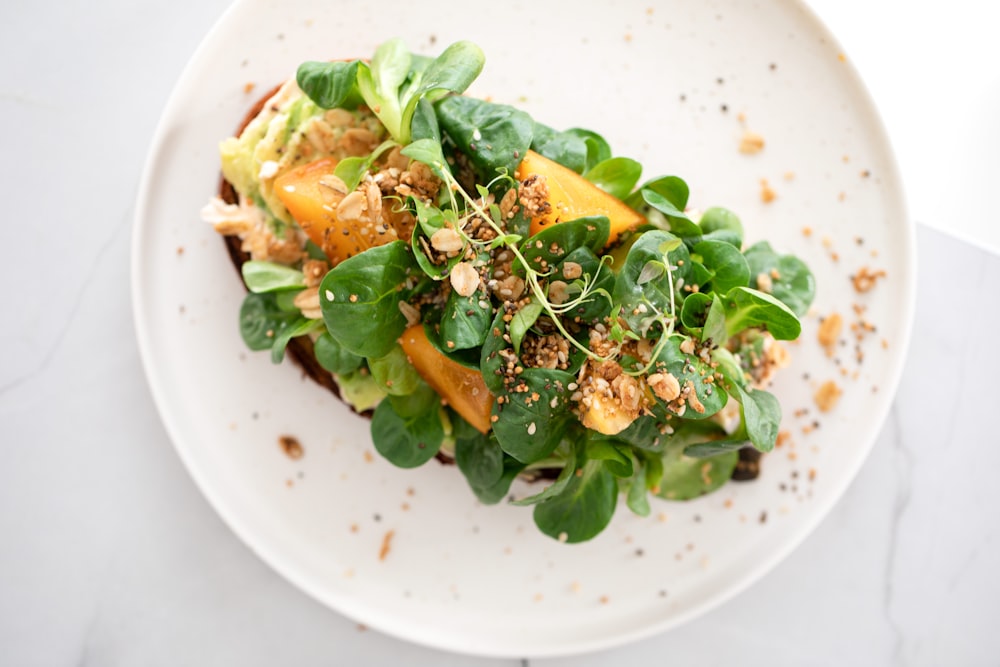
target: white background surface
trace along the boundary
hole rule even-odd
[[[517,665],[438,653],[366,631],[306,598],[259,562],[222,524],[183,471],[152,406],[137,354],[129,309],[128,249],[135,186],[160,109],[190,53],[226,4],[222,0],[131,3],[109,0],[53,6],[16,0],[0,8],[0,118],[6,131],[0,175],[8,211],[0,238],[11,251],[0,269],[6,296],[0,348],[0,665],[242,664]],[[998,358],[982,350],[1000,324],[994,305],[1000,280],[1000,258],[925,228],[919,234],[921,262],[917,324],[902,390],[871,458],[841,503],[799,550],[758,584],[722,608],[676,631],[610,652],[569,660],[529,661],[540,665],[618,665],[669,659],[678,664],[995,664],[1000,642],[992,623],[1000,614],[1000,543],[999,438],[979,407],[997,400]],[[1000,45],[992,36],[1000,12],[985,3],[840,3],[812,2],[839,38],[885,114],[918,222],[1000,247],[1000,224],[988,198],[1000,177],[996,149],[1000,147]]]

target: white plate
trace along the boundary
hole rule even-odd
[[[914,303],[914,245],[896,168],[877,115],[855,72],[816,18],[796,2],[646,2],[596,3],[584,11],[558,3],[487,3],[458,13],[444,0],[380,2],[244,0],[230,9],[206,38],[178,83],[154,139],[139,198],[133,246],[133,292],[139,343],[155,400],[180,455],[214,508],[257,554],[301,589],[361,623],[413,641],[450,650],[499,656],[543,656],[595,650],[666,630],[724,601],[769,570],[816,526],[855,475],[878,433],[900,374]],[[243,290],[219,239],[197,214],[218,185],[217,142],[233,131],[257,95],[290,75],[301,60],[368,56],[377,43],[397,34],[418,52],[434,53],[456,39],[471,39],[484,47],[488,66],[471,92],[518,104],[549,125],[593,127],[607,136],[618,153],[642,160],[647,176],[676,172],[692,185],[692,206],[726,205],[741,214],[751,240],[763,238],[808,260],[819,282],[815,314],[841,313],[849,326],[856,318],[851,305],[865,305],[864,318],[878,328],[863,341],[864,363],[856,364],[853,337],[829,359],[816,343],[817,315],[807,318],[802,343],[791,348],[795,359],[774,389],[784,404],[790,441],[766,458],[762,477],[684,505],[655,501],[651,519],[632,517],[622,503],[610,528],[590,543],[566,546],[536,533],[528,508],[478,505],[457,470],[433,462],[416,471],[401,471],[373,456],[367,424],[287,364],[272,366],[267,355],[245,352],[236,326]],[[811,398],[818,384],[832,378],[845,389],[835,411],[819,415]],[[857,295],[848,277],[864,266],[888,272],[873,291]],[[766,149],[751,157],[737,151],[745,127],[765,137]],[[291,461],[276,444],[282,434],[296,435],[306,449],[304,459]],[[767,205],[760,200],[761,180],[766,178],[778,197]],[[390,552],[378,558],[386,532],[393,531]]]

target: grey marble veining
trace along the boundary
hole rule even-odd
[[[6,301],[0,338],[0,665],[519,665],[523,662],[478,659],[441,653],[366,631],[301,594],[259,561],[222,523],[191,482],[166,437],[145,383],[134,339],[129,302],[129,228],[136,183],[161,104],[212,15],[222,11],[225,1],[198,4],[199,24],[189,25],[196,3],[154,3],[143,13],[126,3],[101,3],[101,13],[72,7],[51,17],[47,35],[36,29],[39,7],[17,2],[1,10],[0,51],[6,63],[21,63],[25,52],[35,53],[36,66],[0,69],[0,116],[10,131],[0,169],[9,207],[1,238],[12,251],[0,267]],[[1000,636],[993,626],[1000,615],[1000,483],[1000,441],[994,421],[1000,363],[991,343],[1000,327],[996,294],[1000,284],[1000,258],[925,228],[919,230],[920,278],[916,328],[900,392],[870,458],[835,510],[787,560],[732,602],[675,631],[603,653],[569,659],[530,660],[532,666],[645,664],[654,661],[689,665],[996,665]],[[65,39],[63,51],[41,48],[54,37]],[[111,137],[92,130],[110,124],[119,129]],[[64,57],[69,51],[76,54],[70,75]]]

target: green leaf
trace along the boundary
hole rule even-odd
[[[610,222],[606,216],[594,216],[576,219],[545,227],[522,244],[521,251],[530,268],[541,273],[545,273],[562,261],[575,249],[586,248],[595,253],[600,252],[606,244],[610,234]],[[523,268],[518,261],[517,269],[523,272]]]
[[[688,446],[684,450],[684,455],[689,457],[698,458],[706,458],[741,449],[748,445],[749,441],[745,438],[723,438],[725,439],[712,440]]]
[[[722,241],[706,240],[696,244],[692,247],[693,252],[701,256],[703,265],[713,272],[713,276],[707,287],[701,291],[714,291],[720,294],[725,294],[735,287],[744,287],[748,285],[750,278],[750,271],[747,262],[740,250],[730,244]]]
[[[457,438],[455,448],[455,455],[456,463],[472,489],[485,489],[493,486],[501,480],[504,472],[504,461],[503,452],[494,438],[476,432],[474,437],[464,438]]]
[[[693,458],[684,455],[681,448],[677,447],[672,449],[663,457],[664,473],[660,485],[660,496],[668,500],[689,500],[710,493],[725,484],[731,477],[739,458],[738,451],[731,451],[709,458]]]
[[[622,316],[634,332],[644,334],[657,319],[656,312],[671,315],[671,295],[677,280],[686,276],[690,263],[688,251],[684,245],[678,243],[667,255],[667,261],[677,268],[672,271],[672,277],[665,272],[654,279],[646,267],[651,262],[664,262],[664,252],[660,246],[672,247],[677,238],[668,232],[656,230],[644,233],[632,245],[617,275],[612,300],[623,307]],[[639,283],[640,276],[647,282]],[[679,297],[675,302],[680,303]]]
[[[583,168],[578,170],[578,173],[583,173],[589,170],[599,163],[612,157],[612,152],[609,144],[601,135],[593,131],[580,128],[572,128],[562,133],[580,138],[584,143],[586,147],[586,159]]]
[[[576,472],[577,451],[577,447],[572,446],[568,448],[568,454],[563,466],[555,480],[548,486],[544,488],[539,492],[527,497],[516,500],[510,504],[520,506],[524,506],[537,504],[559,495],[566,487]]]
[[[453,290],[449,295],[441,316],[440,329],[441,338],[450,349],[457,350],[477,348],[483,344],[487,337],[490,325],[494,315],[488,298],[478,293],[465,298]]]
[[[649,516],[651,509],[649,501],[647,483],[647,468],[637,459],[633,455],[635,474],[628,483],[626,498],[626,503],[630,510],[637,515],[643,517]]]
[[[574,299],[582,293],[585,283],[583,277],[588,276],[591,297],[566,314],[572,318],[580,318],[580,322],[591,322],[602,319],[611,312],[611,293],[614,289],[615,275],[606,262],[602,262],[590,248],[578,247],[562,259],[553,277],[568,282],[567,293],[569,299]],[[565,275],[566,265],[573,262],[581,267],[581,277],[574,279]]]
[[[588,439],[586,446],[586,459],[603,461],[608,470],[617,477],[626,478],[633,476],[632,460],[626,450],[613,444],[611,440],[599,439]]]
[[[537,461],[551,454],[559,444],[568,421],[573,418],[568,409],[569,392],[566,387],[576,379],[572,374],[561,371],[536,368],[528,368],[518,377],[525,391],[513,391],[503,396],[503,402],[498,401],[494,404],[492,414],[498,418],[493,424],[493,430],[503,450],[516,459],[524,463]]]
[[[414,468],[424,464],[436,455],[444,438],[443,428],[438,410],[425,411],[414,416],[404,417],[397,413],[391,400],[385,399],[379,403],[372,417],[371,434],[376,450],[389,462],[401,468]]]
[[[512,175],[531,145],[534,122],[528,114],[513,107],[491,103],[464,96],[456,96],[443,99],[436,106],[439,124],[455,144],[457,148],[468,156],[483,182],[489,182],[501,169]]]
[[[288,290],[301,290],[304,286],[304,274],[300,271],[287,266],[271,262],[256,260],[250,260],[243,263],[241,271],[246,286],[252,293],[263,293]]]
[[[492,321],[481,351],[480,363],[481,373],[488,389],[495,395],[502,395],[505,391],[505,386],[503,382],[503,368],[506,362],[500,352],[511,347],[503,337],[507,332],[507,324],[503,318],[505,313],[504,309],[500,308]]]
[[[271,349],[271,361],[276,364],[283,360],[286,348],[291,339],[299,336],[306,335],[318,329],[322,328],[322,321],[301,317],[283,329],[275,337]]]
[[[746,389],[737,383],[732,383],[730,387],[734,397],[740,402],[743,424],[749,439],[757,450],[765,452],[771,451],[775,446],[781,419],[781,408],[777,399],[773,394],[761,389]]]
[[[359,94],[357,88],[357,73],[360,60],[345,62],[305,62],[299,66],[296,75],[298,85],[315,104],[324,109],[329,109],[356,106],[356,100]]]
[[[616,479],[606,468],[601,461],[589,461],[583,466],[581,475],[573,475],[562,493],[535,506],[534,513],[535,523],[544,534],[568,543],[579,543],[593,538],[607,526],[614,514],[618,493]]]
[[[543,311],[543,306],[532,298],[529,302],[520,308],[514,315],[509,324],[509,331],[512,345],[516,354],[520,354],[520,347],[524,337]]]
[[[632,191],[641,176],[642,166],[637,161],[623,157],[613,157],[605,160],[597,164],[584,174],[584,178],[618,199],[625,199]]]
[[[417,140],[404,147],[401,151],[402,154],[412,159],[427,165],[440,177],[447,171],[450,172],[443,154],[440,142],[434,139],[426,138]]]
[[[713,207],[704,211],[699,221],[699,225],[704,235],[702,239],[712,239],[727,242],[740,250],[744,236],[743,224],[734,213],[724,208],[718,207]]]
[[[396,343],[385,356],[368,359],[368,365],[373,378],[381,389],[390,395],[404,396],[413,393],[421,382],[420,377],[400,346]]]
[[[355,190],[378,158],[387,150],[400,144],[392,140],[386,140],[376,147],[372,153],[365,157],[348,157],[340,160],[334,170],[334,175],[341,179],[346,186],[348,192]]]
[[[750,276],[750,287],[761,290],[757,277],[766,275],[770,283],[770,294],[789,307],[794,314],[800,317],[807,312],[815,296],[815,279],[806,264],[793,255],[778,255],[767,242],[760,242],[747,249],[745,256],[749,266]]]
[[[249,349],[256,351],[271,349],[274,343],[275,338],[300,317],[298,309],[287,311],[281,309],[278,304],[277,293],[256,294],[251,292],[246,295],[241,306],[239,318],[241,336]]]
[[[733,336],[748,328],[758,326],[765,327],[777,340],[795,340],[801,332],[801,323],[789,307],[771,295],[745,287],[735,287],[727,293],[723,300],[726,311],[726,327],[728,336]]]
[[[548,126],[535,121],[533,131],[531,149],[545,157],[558,163],[578,173],[583,173],[587,165],[588,148],[584,139],[572,132],[559,132]]]
[[[364,362],[363,358],[346,350],[327,332],[323,332],[314,343],[314,353],[319,364],[328,371],[334,374],[344,374],[357,370]]]
[[[505,453],[503,456],[503,472],[500,478],[496,483],[486,487],[481,487],[475,486],[471,487],[477,498],[484,504],[489,505],[496,504],[506,496],[514,479],[524,470],[525,464],[519,462]]]
[[[330,334],[347,350],[360,356],[378,358],[388,353],[408,323],[398,305],[405,295],[400,294],[405,282],[417,266],[404,241],[394,241],[387,244],[374,247],[343,261],[331,270],[322,281],[319,292],[324,321]]]
[[[652,372],[667,371],[677,379],[682,389],[690,382],[698,402],[689,401],[683,415],[687,419],[700,420],[712,416],[724,407],[728,399],[727,391],[713,383],[708,383],[704,380],[713,376],[715,370],[697,355],[693,354],[688,355],[681,351],[680,347],[686,337],[674,333],[668,338],[655,359]],[[694,406],[701,404],[703,411],[698,411]]]
[[[467,41],[461,41],[452,44],[434,60],[427,64],[418,79],[419,83],[415,91],[405,97],[402,121],[403,131],[408,131],[412,124],[418,102],[422,100],[432,102],[449,93],[463,93],[479,75],[485,62],[485,57],[479,46]]]

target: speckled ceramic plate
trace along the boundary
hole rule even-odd
[[[254,552],[304,591],[361,623],[413,641],[462,652],[511,656],[568,654],[607,647],[673,627],[728,599],[770,569],[814,528],[853,478],[880,429],[900,373],[913,311],[914,244],[896,168],[881,123],[853,68],[823,26],[799,2],[688,1],[603,3],[486,3],[456,13],[443,1],[358,3],[336,0],[282,2],[239,1],[208,35],[178,83],[154,139],[138,203],[133,250],[133,289],[138,337],[155,400],[181,457],[214,507]],[[258,94],[292,74],[301,60],[367,56],[380,41],[399,34],[418,52],[431,53],[460,38],[481,44],[489,63],[470,93],[518,104],[549,125],[593,127],[608,137],[617,153],[640,159],[649,174],[676,173],[692,184],[692,206],[724,205],[740,213],[751,240],[763,238],[808,260],[819,281],[817,300],[791,364],[774,388],[786,409],[784,444],[765,460],[763,476],[687,504],[656,501],[650,519],[633,517],[622,505],[610,528],[588,544],[564,545],[536,533],[529,508],[479,505],[456,470],[433,462],[413,472],[395,469],[374,455],[367,424],[288,364],[273,366],[266,355],[245,352],[235,323],[243,291],[220,240],[197,213],[218,186],[217,142],[232,132]],[[843,333],[828,355],[816,342],[819,317],[836,312],[844,319]],[[812,394],[825,382],[835,382],[844,394],[831,412],[818,412]],[[886,271],[869,292],[857,293],[850,278],[863,270]],[[294,435],[304,447],[304,457],[292,461],[277,444],[281,435]],[[738,151],[747,130],[764,137],[764,149],[753,156]]]

